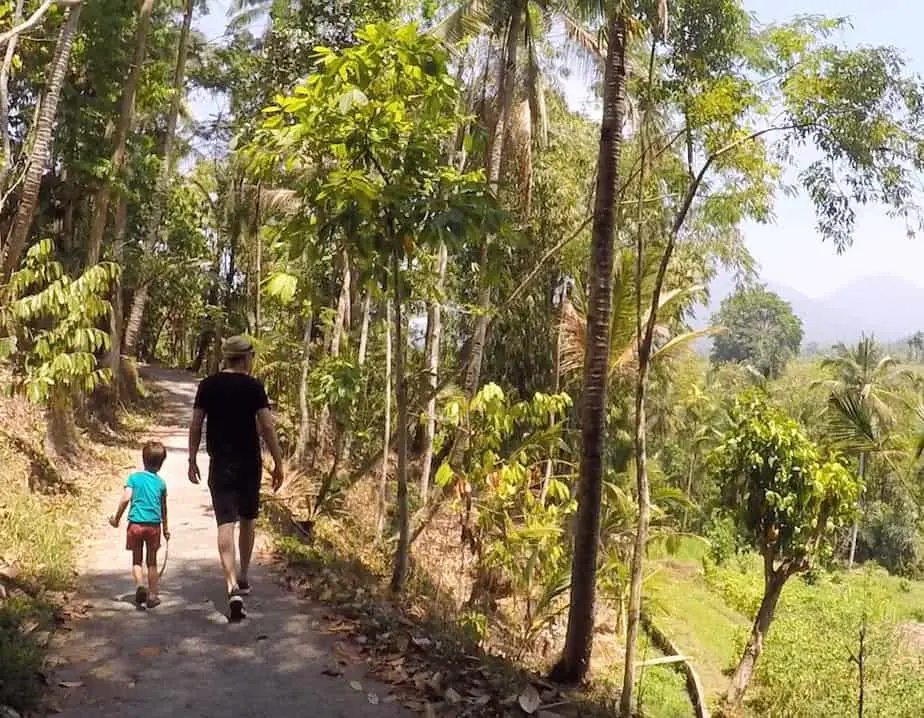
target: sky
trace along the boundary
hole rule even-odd
[[[903,223],[890,220],[880,207],[868,207],[859,211],[854,245],[840,256],[830,243],[823,243],[815,230],[814,212],[808,200],[802,197],[788,198],[780,196],[776,202],[774,223],[770,225],[747,224],[744,228],[745,241],[759,265],[762,279],[785,285],[813,298],[822,297],[855,280],[865,277],[886,275],[898,277],[924,288],[924,235],[911,239],[907,238]],[[889,45],[897,48],[908,58],[910,70],[924,75],[924,52],[920,40],[920,28],[924,20],[924,6],[918,7],[914,0],[744,0],[745,8],[763,22],[784,21],[800,14],[817,14],[849,17],[853,27],[842,34],[843,41],[852,45]],[[219,37],[224,29],[228,0],[212,0],[210,14],[198,20],[197,26],[210,39]],[[590,93],[579,72],[566,81],[566,94],[575,110],[585,105]],[[201,118],[213,113],[219,105],[213,99],[199,96],[192,103],[195,114]]]

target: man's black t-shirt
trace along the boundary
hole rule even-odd
[[[199,384],[194,407],[203,411],[207,418],[206,437],[206,448],[213,464],[247,467],[260,467],[261,456],[256,416],[261,409],[270,407],[262,382],[246,374],[233,372],[221,372],[205,379]]]

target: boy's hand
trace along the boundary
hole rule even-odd
[[[191,459],[189,463],[188,472],[188,477],[190,482],[194,484],[199,484],[201,480],[201,475],[197,463],[195,459]]]
[[[110,516],[108,520],[110,525],[114,528],[118,528],[120,523],[118,519],[113,515],[114,516]]]
[[[284,470],[282,464],[275,464],[272,473],[272,487],[274,492],[278,491],[281,487],[284,481]]]
[[[171,535],[170,531],[166,528],[164,528],[163,531],[163,535],[166,540],[169,541],[171,537]]]

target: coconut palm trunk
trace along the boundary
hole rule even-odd
[[[518,0],[512,9],[508,26],[504,56],[500,66],[498,81],[500,96],[497,103],[497,115],[487,160],[486,173],[488,182],[494,193],[498,190],[503,162],[503,154],[510,128],[516,81],[519,43],[522,36],[524,9]],[[470,400],[478,390],[490,316],[492,293],[483,275],[487,273],[488,247],[493,238],[487,237],[482,245],[480,260],[483,285],[478,294],[478,314],[472,336],[469,361],[463,382],[463,389]]]
[[[861,512],[858,508],[857,516],[854,521],[851,531],[850,545],[848,563],[848,570],[853,568],[855,562],[860,516]],[[859,472],[861,485],[865,487],[867,455],[865,451],[860,453],[859,458]]]
[[[103,238],[107,222],[113,187],[113,181],[121,176],[125,162],[128,136],[131,130],[135,109],[135,101],[143,68],[154,0],[141,0],[135,34],[135,45],[131,67],[122,94],[119,119],[115,129],[113,150],[110,160],[110,178],[104,181],[95,196],[87,249],[87,265],[92,266],[99,262]]]
[[[32,148],[30,152],[21,195],[13,226],[3,252],[2,269],[2,279],[6,282],[18,265],[25,247],[37,204],[41,180],[49,156],[52,132],[61,91],[69,63],[72,47],[77,30],[82,4],[70,8],[67,20],[62,26],[56,45],[48,82],[37,117]]]
[[[584,367],[584,389],[581,422],[582,437],[577,516],[572,567],[571,597],[565,646],[562,657],[551,673],[556,680],[574,682],[581,680],[588,670],[592,646],[602,484],[603,456],[610,344],[611,310],[615,231],[615,205],[626,101],[626,19],[621,13],[615,13],[609,22],[604,85],[603,115],[600,135],[591,251],[586,349]]]
[[[163,216],[165,211],[169,184],[174,168],[173,153],[179,114],[183,100],[185,83],[185,70],[194,5],[193,0],[186,0],[182,27],[179,39],[174,73],[171,103],[162,151],[162,162],[155,192],[154,205],[144,247],[144,256],[151,256],[162,231]],[[149,280],[144,277],[135,290],[125,330],[123,353],[128,357],[135,358],[137,354],[137,344],[149,296]]]

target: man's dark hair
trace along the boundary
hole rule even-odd
[[[143,447],[142,452],[143,464],[146,471],[153,472],[159,471],[165,460],[166,456],[166,448],[161,442],[155,441],[149,441]]]

